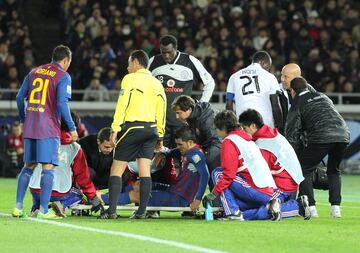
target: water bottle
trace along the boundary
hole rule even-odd
[[[207,207],[205,211],[205,220],[208,221],[212,221],[213,219],[213,213],[212,206],[208,203],[207,202]]]

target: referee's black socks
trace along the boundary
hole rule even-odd
[[[121,192],[122,184],[122,178],[118,176],[110,176],[109,181],[109,205],[108,212],[109,214],[116,213],[117,204],[119,196]]]
[[[140,200],[139,207],[137,213],[138,214],[140,215],[145,213],[147,204],[149,200],[152,182],[151,181],[151,177],[140,177]]]

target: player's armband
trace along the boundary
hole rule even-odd
[[[226,100],[234,100],[235,94],[233,93],[227,92],[226,95]]]

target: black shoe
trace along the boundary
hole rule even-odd
[[[304,220],[309,220],[311,218],[311,214],[309,206],[308,198],[307,195],[301,195],[297,200],[299,207],[299,216],[300,214],[303,218],[304,216]]]
[[[84,210],[75,209],[71,210],[71,216],[91,216],[90,210]]]
[[[281,202],[280,200],[276,198],[269,201],[267,205],[268,211],[269,215],[270,214],[272,222],[273,221],[280,221],[281,219]]]
[[[147,211],[146,214],[146,218],[157,219],[161,218],[160,217],[160,211]]]
[[[237,211],[233,214],[223,217],[217,218],[217,220],[229,220],[240,221],[244,221],[243,215],[241,211],[239,210]]]
[[[184,211],[181,213],[181,217],[190,218],[195,217],[195,216],[194,212],[188,211]]]
[[[214,219],[218,219],[224,217],[225,216],[223,212],[221,211],[216,211],[218,212],[213,212],[213,215]]]
[[[146,212],[142,214],[138,214],[136,210],[132,215],[132,216],[129,217],[129,219],[146,219],[147,217],[147,216]]]
[[[222,207],[221,198],[220,200],[220,195],[216,197],[212,202],[212,207]]]
[[[106,211],[101,214],[100,215],[98,218],[99,219],[117,219],[118,217],[119,216],[115,213],[110,213],[107,211]]]

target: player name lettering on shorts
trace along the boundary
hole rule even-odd
[[[37,70],[36,71],[35,73],[37,74],[46,75],[53,77],[55,76],[57,72],[50,70],[41,68]]]

